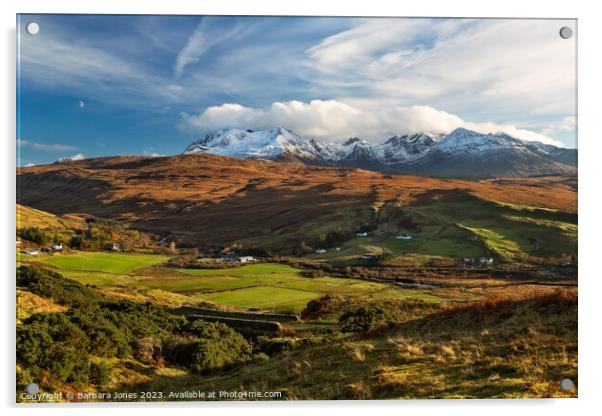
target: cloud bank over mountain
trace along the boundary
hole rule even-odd
[[[448,134],[456,128],[463,127],[482,133],[493,133],[502,132],[524,140],[535,141],[562,147],[561,142],[543,134],[509,125],[491,122],[479,123],[470,122],[450,113],[425,105],[372,109],[365,109],[335,100],[314,100],[307,102],[293,100],[284,102],[274,102],[267,108],[253,108],[234,103],[228,103],[218,106],[209,107],[197,115],[182,113],[180,127],[189,131],[206,132],[227,128],[270,128],[276,126],[286,126],[304,136],[313,137],[325,140],[334,140],[352,137],[361,137],[369,140],[380,141],[396,134],[412,134],[422,132],[433,134]]]

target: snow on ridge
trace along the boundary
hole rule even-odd
[[[451,156],[472,154],[476,155],[507,150],[517,152],[528,152],[530,144],[503,133],[485,134],[459,127],[447,135],[437,135],[425,133],[404,134],[391,137],[382,143],[371,143],[355,137],[346,140],[341,143],[331,143],[303,137],[284,127],[276,127],[271,129],[261,130],[225,129],[210,133],[188,146],[184,154],[207,153],[239,158],[276,158],[289,155],[304,160],[327,162],[338,162],[358,160],[366,160],[386,165],[415,161],[424,157],[431,152],[443,153]]]

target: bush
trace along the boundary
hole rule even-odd
[[[149,302],[145,303],[137,303],[126,300],[122,300],[118,302],[106,302],[101,305],[104,311],[104,315],[118,330],[124,334],[129,343],[134,344],[138,339],[150,336],[161,338],[166,337],[172,333],[179,331],[186,322],[184,319],[171,316],[162,308],[156,306]]]
[[[318,319],[325,315],[329,314],[337,303],[341,302],[342,298],[338,296],[333,295],[326,293],[328,294],[323,295],[317,299],[312,300],[308,302],[305,308],[301,311],[300,316],[302,320],[311,320]]]
[[[102,362],[93,362],[90,364],[89,379],[90,383],[98,387],[103,387],[110,383],[112,379],[112,368],[109,364]]]
[[[366,334],[367,333],[375,330],[385,324],[385,315],[383,309],[376,307],[361,307],[346,312],[341,315],[339,319],[339,324],[343,332],[358,332]]]
[[[98,301],[98,296],[85,286],[76,281],[65,278],[58,273],[33,266],[20,266],[17,270],[16,280],[18,286],[24,287],[34,294],[47,298],[51,298],[55,302],[63,305],[72,306],[80,306],[90,304]]]
[[[301,347],[299,341],[293,338],[270,338],[265,336],[261,336],[257,338],[257,347],[261,352],[265,353],[270,356],[281,352],[286,351],[292,350]]]
[[[135,343],[135,357],[142,362],[148,364],[152,364],[159,361],[162,355],[162,344],[161,340],[155,337],[150,336],[138,339]]]
[[[252,356],[252,347],[244,337],[223,323],[209,323],[201,320],[197,320],[189,325],[186,329],[187,336],[179,336],[170,339],[164,347],[165,355],[167,360],[186,367],[197,373],[203,373],[215,369],[221,368],[250,360]]]
[[[17,362],[25,367],[34,379],[43,381],[47,384],[81,383],[86,381],[89,373],[89,362],[87,352],[89,345],[89,341],[84,332],[74,324],[62,313],[34,314],[17,328],[16,339],[16,347]]]
[[[105,357],[126,357],[131,351],[127,338],[106,316],[111,313],[102,309],[97,305],[91,305],[70,311],[66,314],[74,324],[84,331],[90,342],[89,352],[94,355]]]
[[[138,358],[160,359],[160,346],[163,338],[180,331],[186,323],[185,319],[169,316],[166,311],[151,304],[141,304],[128,301],[105,301],[89,289],[75,281],[63,278],[60,274],[36,267],[22,266],[17,271],[17,284],[40,296],[51,298],[58,303],[72,307],[68,312],[34,314],[17,327],[17,362],[35,380],[49,380],[46,384],[85,383],[91,377],[99,383],[103,382],[106,371],[96,366],[90,367],[89,356],[126,358],[135,350]],[[96,372],[90,376],[91,369]]]

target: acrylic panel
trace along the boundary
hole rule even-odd
[[[17,16],[17,252],[16,395],[19,402],[396,399],[577,397],[577,192],[576,19],[376,18],[270,16],[207,16],[22,14]]]

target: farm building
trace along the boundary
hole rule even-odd
[[[238,262],[242,263],[246,263],[255,261],[255,258],[252,256],[239,256],[241,257],[237,257]]]
[[[239,256],[235,254],[237,253],[232,252],[228,252],[219,260],[232,263],[248,263],[252,262],[256,260],[253,256]]]
[[[322,254],[326,253],[326,250],[324,249],[316,249],[315,252],[317,254]]]
[[[361,237],[367,237],[368,235],[368,233],[366,232],[360,232],[362,233],[357,233],[356,236]]]
[[[403,234],[396,236],[396,239],[401,240],[411,240],[412,238],[412,236],[408,234]]]

